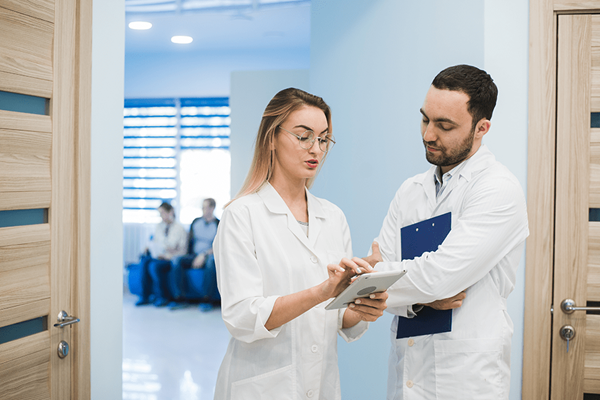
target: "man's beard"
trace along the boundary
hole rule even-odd
[[[466,159],[472,149],[475,130],[473,129],[468,137],[463,141],[459,147],[448,152],[446,148],[439,148],[440,154],[436,155],[426,150],[426,157],[427,161],[434,165],[441,166],[450,166],[458,164]],[[424,145],[436,148],[435,142],[429,142],[423,141]]]

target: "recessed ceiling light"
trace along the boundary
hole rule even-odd
[[[136,30],[146,30],[151,28],[152,26],[153,25],[149,22],[141,21],[134,21],[129,23],[129,28]]]
[[[192,42],[193,40],[193,38],[189,36],[174,36],[170,39],[173,43],[182,44],[188,44]]]

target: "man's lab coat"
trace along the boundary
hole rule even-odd
[[[389,361],[388,400],[469,399],[508,399],[510,379],[510,352],[513,324],[507,312],[506,299],[515,286],[517,268],[523,251],[528,229],[525,198],[519,182],[504,166],[497,162],[486,146],[482,146],[475,155],[450,171],[452,176],[437,199],[434,178],[436,166],[404,182],[393,199],[378,238],[384,262],[376,265],[375,270],[407,269],[408,273],[389,289],[388,311],[394,314],[391,332],[392,348]],[[411,305],[452,297],[466,288],[466,297],[461,308],[453,310],[451,332],[400,339],[395,339],[399,317],[415,317]],[[425,253],[413,260],[402,262],[400,228],[448,212],[452,212],[452,228],[446,239],[436,252]]]
[[[349,229],[344,215],[338,207],[307,192],[309,220],[308,237],[274,188],[268,183],[257,193],[240,198],[227,207],[222,217],[214,244],[218,283],[222,299],[222,317],[232,337],[219,372],[214,399],[277,400],[306,398],[328,400],[341,399],[337,354],[337,332],[347,341],[358,339],[369,326],[363,321],[350,329],[341,329],[343,310],[325,310],[326,301],[279,328],[269,331],[264,328],[277,298],[318,285],[328,278],[327,264],[338,264],[342,257],[351,257],[351,241]]]

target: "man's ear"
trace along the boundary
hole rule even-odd
[[[482,118],[477,124],[475,130],[475,138],[477,139],[481,139],[489,130],[491,126],[491,122],[487,119],[486,118]]]

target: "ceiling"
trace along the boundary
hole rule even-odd
[[[126,0],[126,23],[134,21],[147,21],[153,24],[151,30],[137,31],[126,27],[126,53],[142,53],[189,52],[211,50],[246,50],[288,48],[308,48],[310,44],[310,0]],[[191,44],[185,45],[171,43],[170,38],[176,35],[190,36],[194,39]]]

